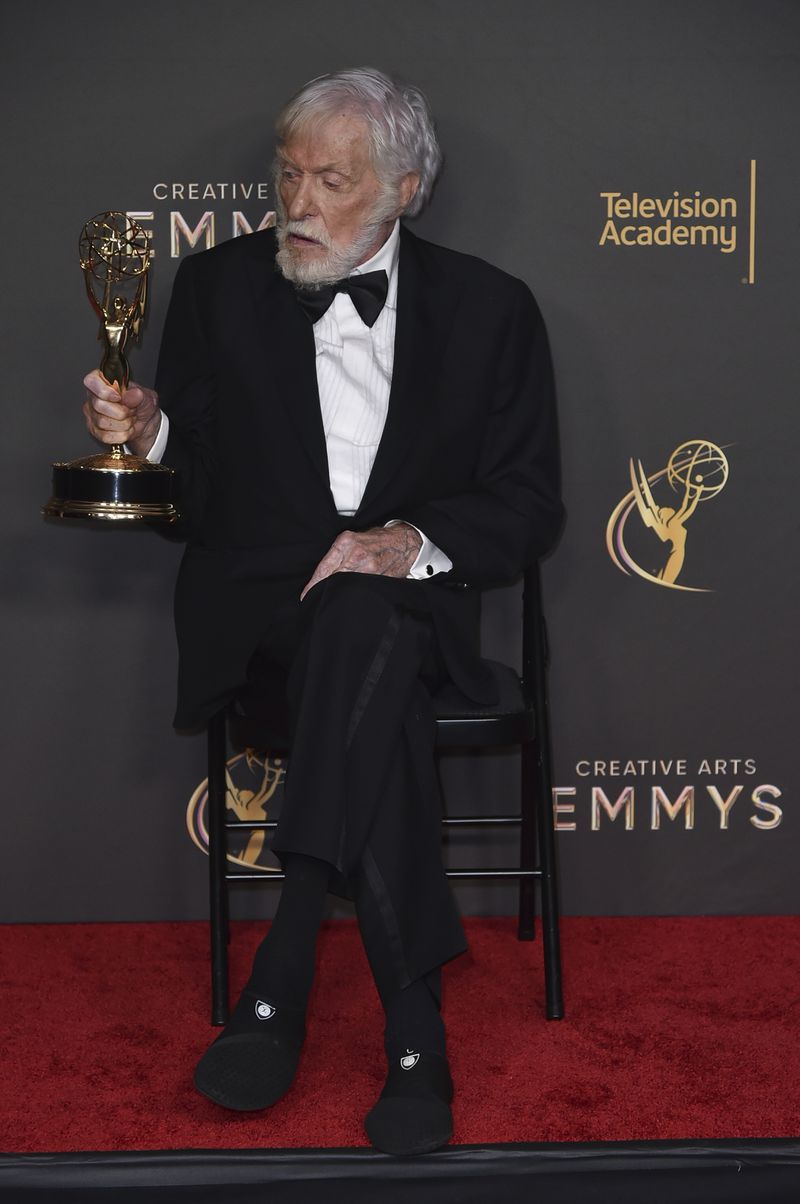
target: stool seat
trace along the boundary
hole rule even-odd
[[[434,697],[436,719],[436,746],[467,747],[492,745],[519,744],[535,738],[536,727],[533,703],[526,699],[522,683],[516,671],[503,663],[485,660],[484,664],[490,671],[496,688],[497,702],[493,704],[476,703],[460,693],[456,687],[449,684]]]

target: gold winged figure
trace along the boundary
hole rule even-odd
[[[634,497],[643,523],[655,532],[661,541],[671,546],[666,562],[655,576],[667,584],[674,584],[683,568],[687,533],[685,525],[694,512],[703,493],[703,485],[692,483],[691,472],[686,473],[683,499],[678,509],[666,506],[658,506],[653,497],[641,460],[630,459],[630,474]]]
[[[226,783],[226,809],[233,811],[239,821],[254,820],[263,821],[267,819],[266,803],[271,799],[285,774],[285,767],[279,762],[274,762],[268,756],[262,760],[249,748],[246,753],[246,762],[249,770],[260,764],[263,768],[263,777],[258,790],[241,789],[235,785],[227,766],[225,771]],[[245,849],[240,856],[241,860],[256,866],[264,847],[266,832],[262,829],[256,829],[250,833]]]

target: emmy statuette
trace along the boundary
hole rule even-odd
[[[106,381],[120,393],[129,385],[129,367],[124,350],[130,337],[138,340],[145,311],[147,274],[150,263],[148,240],[142,228],[123,213],[110,211],[98,215],[85,224],[79,241],[80,262],[90,303],[101,321],[99,337],[105,343],[100,369]],[[41,512],[46,517],[87,519],[118,522],[174,522],[177,517],[175,506],[175,474],[172,469],[125,453],[122,446],[114,444],[106,451],[68,463],[52,464],[53,495]]]

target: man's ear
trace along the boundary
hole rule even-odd
[[[413,172],[408,172],[400,182],[399,197],[401,212],[405,212],[416,194],[420,181],[419,173]]]

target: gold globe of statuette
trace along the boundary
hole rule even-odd
[[[727,482],[729,471],[728,461],[722,449],[712,442],[704,440],[691,440],[682,444],[672,453],[667,466],[667,479],[675,491],[689,490],[702,501],[709,500],[721,492]]]
[[[150,264],[149,240],[141,227],[121,211],[109,211],[96,216],[84,225],[79,242],[79,254],[88,298],[101,323],[98,336],[105,345],[100,370],[106,381],[121,393],[127,386],[131,375],[125,352],[128,340],[139,340],[147,301],[147,275]],[[118,522],[148,522],[171,523],[177,519],[175,473],[171,468],[125,453],[122,446],[114,444],[107,451],[67,463],[53,463],[53,495],[41,512],[47,517],[87,519]]]

